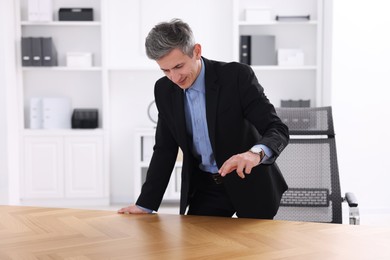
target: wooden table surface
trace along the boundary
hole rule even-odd
[[[301,222],[209,217],[187,216],[155,214],[147,215],[121,215],[111,211],[105,211],[17,206],[0,206],[0,259],[27,259],[61,259],[76,260],[101,259],[243,259],[390,259],[390,227],[355,226]]]

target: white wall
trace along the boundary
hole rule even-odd
[[[333,46],[333,101],[335,125],[342,190],[347,191],[354,191],[358,198],[363,222],[365,213],[376,212],[380,213],[385,212],[390,213],[390,196],[388,191],[390,183],[390,106],[390,65],[390,39],[389,35],[390,21],[390,2],[381,0],[344,0],[342,1],[334,1]]]
[[[11,172],[18,173],[18,139],[17,114],[18,108],[16,100],[16,67],[14,58],[15,54],[14,21],[13,12],[14,14],[14,2],[10,0],[0,1],[0,35],[6,35],[6,37],[0,37],[0,204],[5,204],[10,203],[15,205],[18,201],[18,174],[11,174]]]
[[[5,75],[6,71],[5,66],[5,37],[1,37],[0,40],[0,203],[4,203],[8,201],[8,174],[7,167],[8,163],[6,157],[7,149],[7,143],[6,119],[6,79]],[[3,11],[3,2],[0,2],[0,35],[3,35],[5,28],[4,18]]]

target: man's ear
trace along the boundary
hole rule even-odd
[[[197,43],[197,44],[194,45],[194,54],[196,58],[196,59],[200,59],[201,57],[201,45]]]

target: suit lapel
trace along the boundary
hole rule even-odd
[[[187,149],[187,135],[185,118],[184,105],[184,92],[179,87],[174,84],[172,84],[175,89],[172,93],[172,103],[173,105],[172,110],[174,115],[175,121],[176,123],[178,140],[179,144],[183,145],[182,149]]]
[[[211,145],[215,154],[215,146],[216,122],[217,114],[218,100],[219,86],[216,82],[218,78],[214,70],[213,64],[207,59],[203,58],[204,59],[205,69],[206,69],[205,74],[206,96],[206,113],[208,129]]]

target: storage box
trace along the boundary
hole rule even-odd
[[[67,53],[66,54],[66,66],[71,67],[92,67],[92,53],[84,52],[69,52]]]
[[[250,9],[245,9],[245,20],[248,22],[268,22],[272,20],[273,20],[273,13],[271,9],[269,8],[248,8]]]
[[[278,60],[278,65],[281,66],[303,66],[304,64],[304,54],[302,50],[298,49],[278,49],[278,54],[277,52]]]
[[[72,116],[72,128],[75,129],[91,129],[98,128],[98,109],[84,109],[78,108],[80,109],[74,109]]]
[[[93,21],[93,9],[91,8],[60,8],[59,11],[59,21]]]

